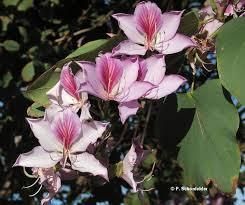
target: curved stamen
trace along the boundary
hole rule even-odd
[[[38,178],[34,181],[35,182],[28,186],[23,186],[22,189],[27,189],[32,187],[38,182],[40,178]]]
[[[140,189],[137,191],[148,192],[154,190],[156,188],[151,188],[147,189]]]
[[[141,181],[135,183],[139,184],[145,182],[143,181],[148,181],[152,179],[153,175],[153,173],[155,166],[156,163],[154,162],[151,170],[150,173],[145,176]]]
[[[37,178],[37,176],[29,174],[26,170],[25,167],[23,167],[23,171],[26,176],[30,178]]]
[[[43,185],[40,185],[39,189],[33,194],[29,195],[29,197],[32,197],[38,194],[41,190]]]

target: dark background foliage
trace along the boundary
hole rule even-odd
[[[119,12],[126,13],[132,12],[138,1],[131,0],[9,0],[0,0],[0,7],[0,131],[1,135],[0,146],[0,204],[38,204],[37,198],[30,198],[27,194],[33,194],[33,189],[23,191],[22,187],[31,183],[32,179],[25,177],[21,168],[11,168],[19,154],[30,150],[37,142],[31,132],[25,119],[27,109],[32,103],[25,98],[22,93],[28,84],[58,61],[64,58],[78,47],[89,41],[107,37],[106,33],[118,33],[117,23],[111,19],[110,14]],[[145,147],[154,150],[150,160],[146,161],[141,171],[146,174],[150,172],[153,159],[158,158],[153,178],[146,187],[155,187],[154,191],[146,192],[142,204],[152,204],[156,205],[173,203],[196,204],[204,199],[201,193],[192,194],[183,192],[170,192],[170,186],[181,185],[181,169],[176,162],[176,158],[178,150],[177,145],[187,132],[193,117],[192,110],[177,113],[177,103],[175,95],[171,95],[166,99],[162,99],[156,102],[146,103],[146,108],[141,111],[138,116],[133,118],[123,126],[119,122],[112,128],[112,153],[109,161],[114,164],[120,160],[121,153],[125,153],[129,149],[132,137],[139,135],[145,135]],[[133,205],[141,204],[135,195],[125,194],[120,185],[128,188],[126,183],[118,179],[113,180],[108,184],[101,186],[98,178],[89,178],[82,176],[72,182],[65,182],[65,186],[61,193],[57,195],[57,204],[72,204],[77,198],[77,204],[96,204],[96,202],[106,202],[115,205],[122,203]],[[163,11],[189,9],[193,7],[200,7],[203,2],[187,0],[161,0],[155,1]],[[208,73],[204,72],[199,77],[198,82],[202,83],[211,75],[215,76],[215,72]],[[169,72],[175,73],[180,69],[177,64],[170,67]],[[181,73],[190,79],[190,74],[182,69]],[[233,199],[226,196],[226,203],[231,204]],[[177,56],[170,56],[168,61],[179,58]],[[40,200],[42,192],[35,196]],[[240,137],[245,134],[241,130]],[[88,195],[80,195],[84,192]],[[218,196],[213,194],[214,198]]]

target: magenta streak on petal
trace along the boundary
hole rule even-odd
[[[60,82],[62,86],[68,94],[69,94],[78,100],[80,100],[80,97],[78,91],[77,93],[78,89],[78,88],[73,74],[70,68],[69,69],[69,65],[65,65],[62,70],[61,72],[60,81]]]
[[[107,93],[110,94],[115,85],[117,84],[122,75],[122,68],[117,59],[111,57],[111,54],[105,54],[97,59],[97,63],[99,75],[101,81]]]
[[[59,140],[63,145],[65,150],[68,150],[73,143],[77,138],[79,135],[81,131],[81,126],[79,118],[76,114],[71,111],[71,110],[68,109],[63,112],[58,114],[55,118],[51,125],[54,132]]]
[[[152,44],[155,37],[155,36],[161,27],[162,24],[161,11],[157,6],[155,3],[147,2],[145,3],[141,3],[136,7],[134,15],[135,15],[135,18],[138,30],[146,35],[146,45],[148,49],[152,49]]]

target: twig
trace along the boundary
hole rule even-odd
[[[152,107],[152,102],[150,102],[147,114],[144,128],[141,140],[141,144],[145,143],[144,142],[144,139],[146,135],[147,127],[150,119]]]
[[[124,125],[123,131],[122,132],[117,143],[113,146],[116,147],[122,142],[125,135],[128,127],[128,123],[126,122]]]

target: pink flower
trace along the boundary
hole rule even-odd
[[[244,16],[245,12],[244,13],[245,9],[244,11],[245,7],[245,0],[241,0],[239,1],[230,1],[228,5],[225,10],[224,15],[227,16],[232,16],[236,17],[239,15],[236,13],[240,13],[240,17]]]
[[[170,12],[162,13],[155,3],[149,2],[141,2],[136,6],[135,10],[134,15],[124,14],[120,13],[112,15],[118,22],[120,27],[125,33],[129,40],[124,41],[119,44],[113,51],[113,55],[119,55],[123,54],[132,55],[144,55],[147,50],[156,50],[163,54],[170,54],[179,52],[188,47],[195,46],[195,45],[190,38],[184,35],[177,33],[178,28],[180,23],[181,16],[183,12],[175,11]]]
[[[122,169],[122,173],[121,178],[122,178],[132,187],[133,191],[133,192],[137,192],[137,183],[134,178],[133,170],[138,163],[143,159],[145,150],[144,152],[143,147],[138,144],[134,144],[134,142],[131,146],[130,150],[128,152],[122,162],[123,166]]]
[[[235,14],[235,12],[232,4],[229,4],[226,8],[224,14],[226,16],[231,16]]]
[[[199,15],[203,22],[202,26],[200,30],[201,34],[202,33],[206,31],[208,35],[208,37],[211,37],[223,24],[224,23],[215,18],[215,12],[213,11],[211,6],[206,6],[208,7],[205,7],[199,11]]]
[[[41,119],[27,119],[36,138],[38,139],[41,146],[38,146],[29,152],[20,155],[13,166],[48,168],[55,166],[59,161],[65,169],[68,160],[70,161],[72,169],[82,172],[88,172],[94,175],[100,175],[107,179],[108,179],[107,170],[94,156],[86,152],[87,147],[91,144],[94,144],[97,140],[102,135],[106,128],[107,124],[95,121],[89,122],[81,122],[77,114],[76,114],[69,109],[66,109],[65,111],[57,113],[52,121]]]
[[[37,177],[39,181],[39,185],[40,183],[42,187],[43,186],[47,189],[48,193],[41,201],[41,205],[45,205],[49,204],[49,203],[58,191],[60,190],[61,186],[61,179],[58,172],[57,174],[54,170],[54,168],[32,168],[33,175]]]
[[[149,82],[155,85],[156,87],[147,92],[144,96],[144,98],[151,99],[159,99],[174,92],[185,82],[186,82],[186,79],[179,75],[165,75],[166,67],[164,56],[159,54],[160,55],[155,55],[148,58],[144,60],[142,59],[140,62],[140,70],[138,80],[143,81]]]
[[[148,82],[143,82],[137,81],[139,67],[139,63],[137,58],[128,58],[124,60],[117,59],[112,57],[111,53],[107,53],[96,58],[96,64],[89,62],[84,61],[79,63],[82,68],[86,70],[87,76],[87,83],[81,86],[81,90],[89,93],[102,99],[107,101],[112,100],[119,102],[119,109],[121,120],[123,123],[130,114],[135,114],[139,106],[138,105],[137,100],[144,95],[148,91],[153,88],[152,84]],[[127,111],[120,112],[120,109],[125,109],[126,107]]]
[[[70,63],[69,63],[65,65],[62,69],[59,82],[51,89],[47,92],[49,99],[52,103],[46,110],[46,116],[47,118],[53,116],[55,116],[54,113],[61,111],[67,108],[70,108],[76,112],[80,109],[81,109],[81,119],[85,120],[87,119],[91,119],[91,116],[89,112],[90,105],[88,101],[88,97],[87,93],[83,92],[79,92],[80,85],[85,82],[85,78],[83,70],[79,70],[74,76],[70,67]]]

